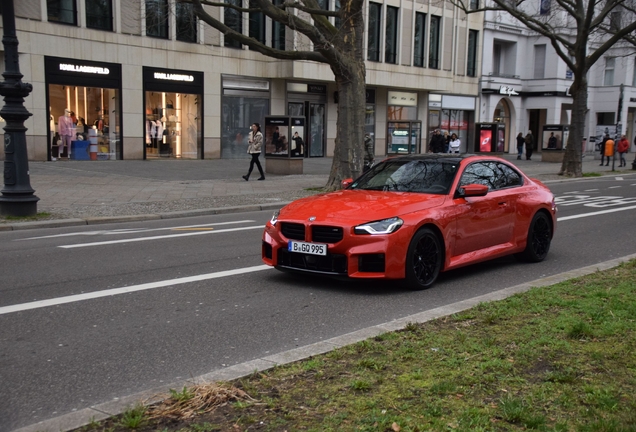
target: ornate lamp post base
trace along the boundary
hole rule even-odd
[[[2,0],[2,7],[3,35],[2,42],[4,46],[6,71],[1,75],[6,79],[0,85],[0,95],[4,96],[5,105],[0,111],[0,115],[6,122],[4,138],[4,150],[5,154],[4,169],[4,187],[1,191],[0,204],[0,214],[12,216],[32,216],[37,214],[37,202],[39,198],[34,195],[34,191],[30,185],[26,141],[24,121],[31,115],[24,106],[24,99],[32,90],[32,85],[21,81],[22,75],[19,70],[18,51],[13,0]]]

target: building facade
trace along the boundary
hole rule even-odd
[[[23,0],[14,2],[23,81],[33,84],[33,92],[25,99],[25,106],[33,115],[26,122],[29,159],[47,162],[66,158],[71,148],[78,150],[70,158],[90,160],[88,148],[97,149],[96,160],[168,158],[244,158],[250,123],[263,121],[267,115],[304,116],[307,124],[304,151],[306,157],[332,156],[336,132],[337,94],[332,72],[326,64],[271,59],[230,40],[195,17],[190,5],[170,0]],[[366,130],[374,135],[377,155],[426,152],[430,131],[439,128],[455,132],[467,143],[474,131],[480,67],[483,14],[463,15],[448,2],[385,0],[365,4],[367,32],[365,39],[367,78]],[[273,47],[289,50],[312,49],[305,38],[257,13],[242,13],[205,6],[212,15],[234,28]],[[323,0],[320,6],[332,10],[340,3]]]
[[[478,115],[479,122],[501,123],[505,132],[505,152],[516,153],[516,137],[519,132],[525,136],[531,130],[535,138],[535,151],[552,150],[554,145],[548,142],[551,132],[558,138],[556,150],[564,148],[567,143],[567,128],[571,120],[572,99],[569,92],[573,79],[572,72],[557,54],[548,39],[530,31],[505,12],[488,11],[484,14],[483,45],[483,61],[480,76],[480,97]],[[615,47],[593,66],[588,75],[588,111],[582,147],[584,152],[595,152],[602,135],[607,132],[625,134],[633,144],[636,136],[636,58],[633,49]]]

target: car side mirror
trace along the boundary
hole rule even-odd
[[[353,182],[353,180],[352,178],[348,178],[343,180],[342,179],[341,185],[343,189],[345,189],[350,186]]]
[[[469,184],[459,187],[458,190],[457,195],[464,198],[469,197],[476,197],[483,196],[487,195],[488,191],[488,186],[479,184]]]

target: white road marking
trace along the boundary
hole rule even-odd
[[[274,268],[267,265],[256,266],[239,269],[223,271],[187,277],[154,282],[130,286],[61,297],[51,299],[0,307],[0,315],[42,308],[52,306],[99,298],[140,291],[182,284],[238,275],[265,270]]]
[[[146,237],[106,241],[87,243],[83,243],[71,245],[61,245],[56,247],[67,249],[115,244],[136,242],[174,238],[210,234],[222,233],[256,229],[264,229],[264,225],[256,225],[258,226],[253,226],[216,230],[209,230],[167,235]]]
[[[212,279],[244,274],[274,268],[267,265],[256,266],[187,277],[154,282],[75,295],[0,307],[0,315],[81,301],[128,293]],[[65,248],[70,248],[139,241],[216,233],[237,231],[264,227],[260,226],[245,227],[214,231],[208,231],[133,239],[100,242],[76,245],[59,246]],[[575,219],[594,216],[623,211],[636,209],[636,206],[631,206],[556,218],[560,222]],[[622,197],[599,197],[613,199]],[[194,225],[200,227],[207,225]]]
[[[156,228],[141,228],[137,229],[133,228],[128,229],[106,230],[102,230],[81,232],[77,232],[28,238],[15,240],[16,241],[32,240],[36,239],[57,238],[61,237],[82,236],[105,235],[114,235],[147,232],[173,230],[200,227],[219,226],[231,224],[250,223],[257,221],[252,220],[242,220],[238,221],[222,222],[215,223],[191,225],[174,227]]]
[[[627,207],[611,209],[594,212],[586,213],[575,215],[561,217],[557,218],[557,222],[581,218],[600,215],[617,212],[636,209],[636,206],[630,206],[632,207]]]
[[[613,189],[620,188],[623,186],[612,186],[607,189]]]

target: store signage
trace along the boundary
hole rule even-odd
[[[322,85],[310,84],[307,87],[307,92],[309,93],[326,94],[326,85]]]
[[[513,87],[507,86],[500,86],[499,93],[505,95],[509,96],[509,97],[514,95],[515,96],[520,94],[516,91],[515,91]]]
[[[59,70],[64,71],[85,73],[96,74],[103,74],[108,75],[111,71],[107,68],[92,66],[80,65],[76,65],[64,63],[59,63]]]
[[[193,82],[194,80],[194,76],[190,75],[180,74],[176,74],[156,72],[154,74],[154,78],[157,79],[175,81],[182,81]]]
[[[417,93],[402,92],[394,91],[388,91],[388,104],[398,106],[417,106]]]

